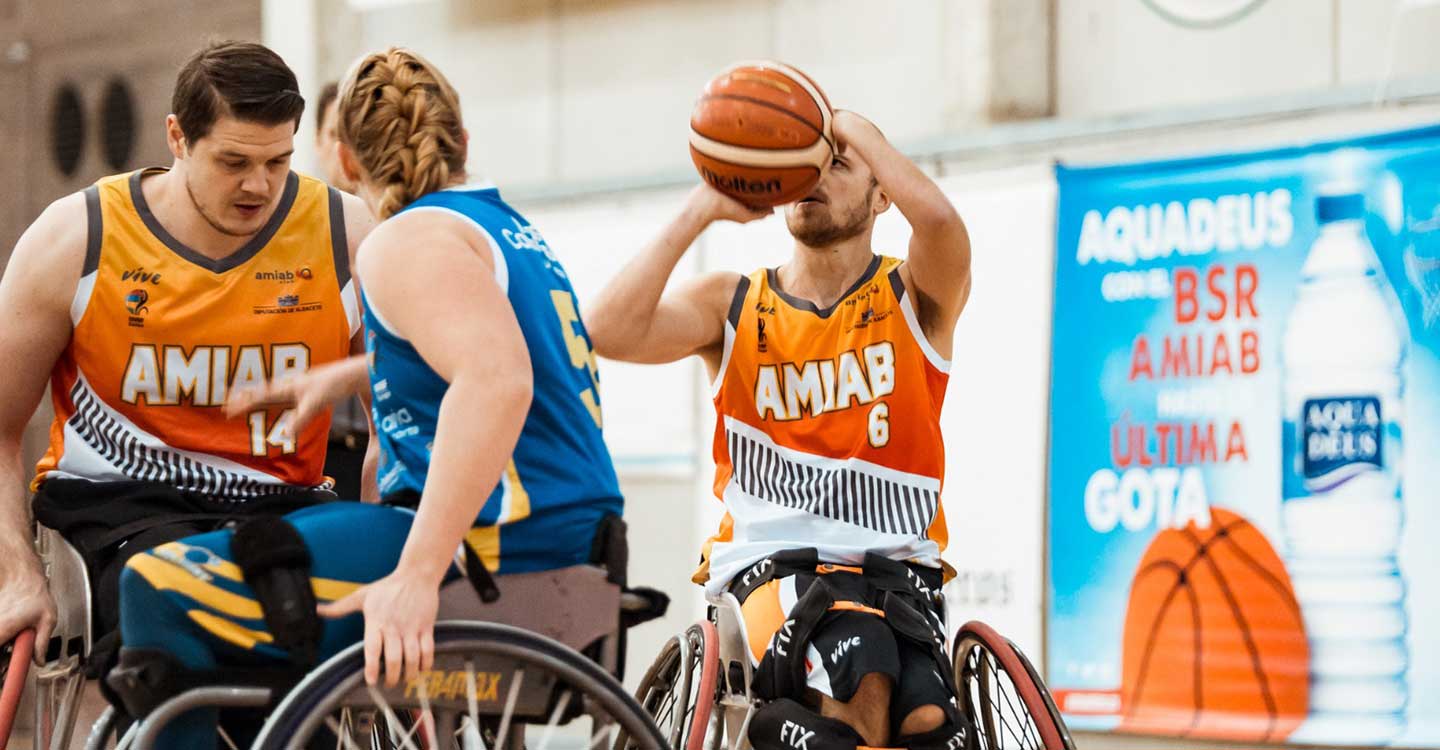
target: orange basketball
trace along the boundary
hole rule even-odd
[[[1283,741],[1307,715],[1309,698],[1309,651],[1303,620],[1285,567],[1265,537],[1244,518],[1228,510],[1212,509],[1210,527],[1202,529],[1194,525],[1158,532],[1139,564],[1132,586],[1124,625],[1121,730],[1212,737],[1244,741]]]
[[[778,61],[737,64],[708,82],[691,115],[690,154],[704,181],[743,203],[757,207],[771,207],[798,200],[810,193],[829,167],[833,152],[832,111],[824,93],[807,75]]]

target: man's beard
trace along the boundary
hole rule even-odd
[[[791,222],[786,223],[794,239],[809,247],[816,248],[827,247],[860,235],[866,230],[870,217],[867,201],[842,217],[842,221],[837,222],[826,216],[823,220]]]
[[[247,237],[256,233],[252,230],[237,231],[225,226],[207,212],[196,196],[188,178],[185,182],[187,193],[196,211],[217,231],[228,236],[241,237]]]

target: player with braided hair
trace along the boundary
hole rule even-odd
[[[339,160],[379,223],[357,250],[356,271],[362,286],[367,355],[233,396],[226,408],[237,414],[262,405],[293,408],[297,425],[324,411],[324,405],[369,382],[380,450],[380,505],[334,504],[290,514],[284,527],[226,530],[188,538],[137,556],[126,573],[125,639],[143,634],[152,664],[158,650],[184,670],[214,670],[227,663],[289,660],[303,667],[364,637],[367,681],[393,685],[431,667],[439,585],[452,574],[456,550],[466,548],[492,572],[521,574],[587,563],[596,537],[623,508],[615,472],[603,441],[595,362],[568,277],[534,227],[501,199],[495,187],[465,184],[466,139],[458,98],[439,70],[411,50],[393,48],[367,55],[355,64],[340,90]],[[304,577],[291,589],[315,592],[310,602],[288,602],[285,611],[317,611],[327,619],[295,622],[266,606],[266,591],[298,568]],[[213,747],[213,717],[195,711],[167,729],[164,747]]]

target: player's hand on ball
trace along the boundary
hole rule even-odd
[[[846,152],[851,134],[856,133],[858,129],[864,128],[877,129],[868,119],[851,111],[838,109],[833,111],[832,130],[836,153],[842,155]]]
[[[719,191],[707,183],[701,183],[691,193],[689,202],[707,221],[725,220],[741,223],[746,223],[769,217],[773,212],[773,208],[754,208],[743,204]]]

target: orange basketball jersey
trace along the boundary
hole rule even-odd
[[[922,332],[899,272],[900,259],[876,256],[858,282],[831,308],[822,310],[779,289],[773,268],[759,271],[740,281],[726,323],[724,350],[713,393],[717,416],[713,453],[717,468],[714,490],[727,509],[719,530],[705,545],[704,562],[694,578],[715,592],[753,563],[783,549],[816,547],[825,562],[860,563],[867,551],[936,568],[947,539],[940,495],[945,460],[939,418],[950,365],[933,350]]]
[[[351,281],[340,194],[317,180],[291,173],[273,217],[249,243],[226,259],[212,260],[182,245],[158,222],[141,192],[142,171],[105,178],[85,191],[90,232],[83,272],[71,305],[72,337],[52,372],[51,389],[55,413],[48,451],[37,467],[36,485],[48,478],[81,478],[96,481],[153,480],[235,502],[292,488],[323,485],[328,414],[295,433],[290,410],[263,409],[232,420],[221,412],[229,392],[346,357],[359,323],[357,295]]]

